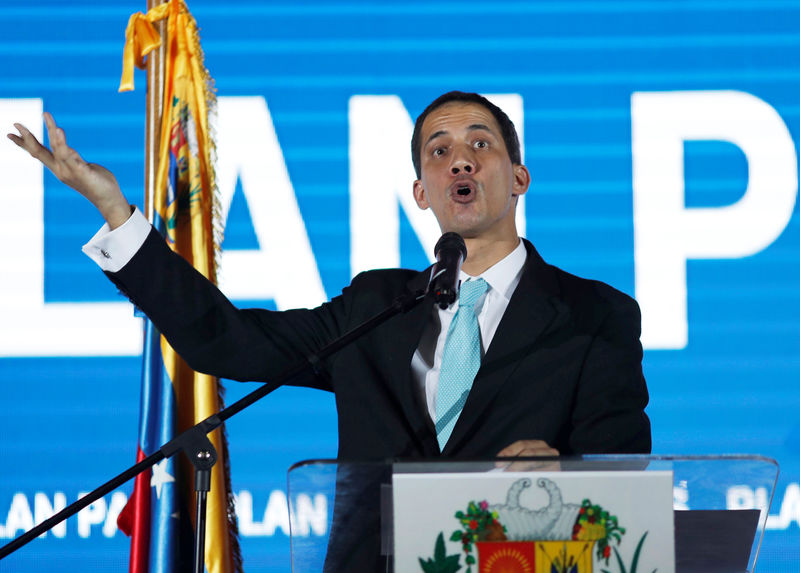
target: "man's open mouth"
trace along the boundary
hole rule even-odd
[[[471,196],[475,190],[475,184],[470,181],[461,181],[453,184],[451,188],[451,193],[454,199],[465,199]]]

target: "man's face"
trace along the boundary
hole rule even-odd
[[[523,165],[512,165],[498,124],[491,113],[480,104],[465,102],[452,102],[439,107],[427,116],[421,128],[421,179],[414,182],[414,196],[421,209],[431,208],[443,232],[455,231],[465,238],[500,239],[508,240],[517,238],[515,220],[516,197],[526,192],[530,181],[529,173]]]

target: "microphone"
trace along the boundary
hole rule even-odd
[[[434,301],[442,309],[446,309],[456,301],[458,289],[460,268],[467,255],[467,251],[464,239],[456,232],[447,232],[442,235],[435,246],[434,252],[437,260],[433,268],[428,290],[434,294]]]

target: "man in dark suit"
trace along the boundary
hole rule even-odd
[[[512,123],[502,111],[479,95],[452,91],[433,101],[417,120],[412,141],[412,157],[418,178],[412,188],[419,207],[432,210],[443,232],[456,231],[464,237],[469,252],[462,268],[464,278],[485,276],[517,257],[505,277],[492,278],[479,315],[484,356],[470,393],[445,445],[438,445],[434,429],[436,390],[448,316],[427,300],[408,314],[396,317],[365,338],[331,358],[317,376],[302,383],[336,392],[339,414],[340,456],[358,458],[463,456],[579,454],[589,452],[650,452],[650,429],[646,414],[647,392],[641,370],[640,317],[635,301],[602,283],[577,278],[545,263],[529,242],[518,239],[514,218],[517,198],[528,190],[531,175],[520,161],[519,142]],[[146,312],[189,364],[199,370],[238,380],[268,380],[389,304],[393,298],[411,288],[424,288],[430,274],[399,270],[374,271],[360,275],[338,297],[316,309],[275,312],[237,309],[166,247],[148,226],[134,255],[120,261],[96,244],[85,249],[103,264],[117,264],[105,269],[112,280]],[[12,139],[95,204],[112,230],[136,225],[130,207],[110,171],[86,162],[66,144],[64,132],[45,114],[52,152],[41,145],[22,125]]]
[[[417,120],[411,147],[417,176],[412,192],[420,208],[432,210],[443,232],[457,232],[465,239],[468,255],[462,266],[462,281],[484,279],[489,288],[475,303],[482,358],[462,410],[456,412],[444,440],[437,428],[437,403],[447,334],[456,309],[438,310],[429,298],[408,313],[395,317],[318,367],[317,373],[297,383],[334,391],[339,415],[339,457],[361,459],[562,455],[589,453],[649,453],[651,429],[644,409],[649,399],[641,369],[640,316],[635,301],[605,284],[575,277],[544,262],[531,244],[518,238],[515,222],[516,199],[527,191],[531,176],[520,160],[519,142],[512,123],[501,110],[477,94],[451,92],[435,100]],[[153,321],[183,358],[196,370],[238,380],[268,380],[386,307],[398,294],[426,287],[430,272],[386,270],[362,273],[337,297],[317,308],[277,312],[238,309],[169,248],[138,212],[133,215],[113,176],[101,167],[86,163],[66,143],[63,132],[45,115],[53,152],[40,145],[27,130],[8,136],[93,202],[103,215],[112,234],[129,234],[125,257],[109,254],[103,237],[84,248],[116,283]]]

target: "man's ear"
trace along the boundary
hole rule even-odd
[[[429,208],[430,206],[421,180],[414,180],[413,187],[413,194],[416,202],[419,208],[424,210]]]
[[[514,178],[512,189],[512,196],[519,196],[525,194],[529,187],[531,180],[531,176],[527,167],[521,164],[517,164],[512,166]]]

